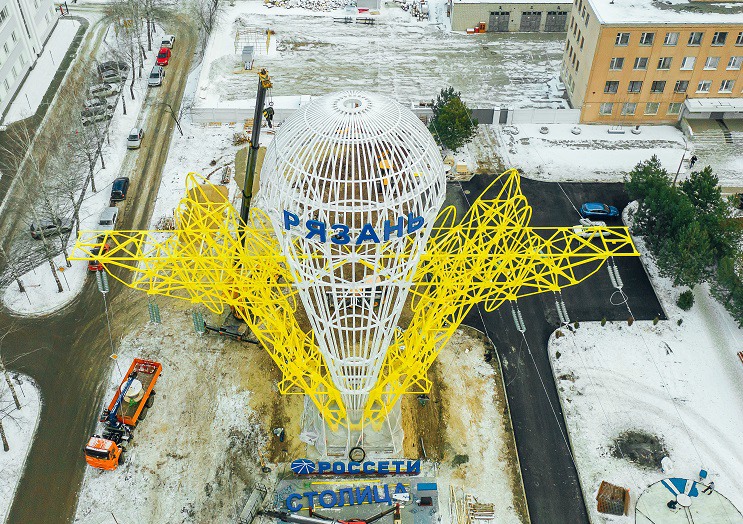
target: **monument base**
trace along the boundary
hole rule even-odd
[[[340,427],[334,431],[326,424],[320,412],[309,397],[305,397],[302,419],[300,440],[314,446],[321,457],[349,459],[349,454],[353,448],[361,448],[368,455],[375,457],[402,457],[402,447],[404,435],[401,420],[401,405],[399,401],[390,412],[381,429],[377,432],[369,425],[360,430],[350,430],[345,427]]]

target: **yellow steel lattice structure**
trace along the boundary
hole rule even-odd
[[[82,260],[98,259],[110,274],[128,286],[152,294],[183,298],[219,314],[231,306],[248,324],[281,371],[280,393],[309,395],[331,428],[349,424],[340,395],[330,378],[311,330],[303,331],[295,315],[299,307],[295,286],[267,215],[254,208],[245,227],[225,195],[194,173],[188,175],[186,195],[175,212],[175,231],[93,231],[80,233],[72,259]],[[411,295],[412,320],[404,330],[398,330],[393,345],[389,348],[378,380],[369,398],[361,424],[369,423],[378,429],[402,394],[428,392],[432,386],[426,375],[436,356],[474,305],[482,302],[487,310],[494,310],[504,302],[547,291],[556,291],[584,280],[597,271],[606,259],[613,256],[638,256],[626,227],[596,228],[593,238],[577,236],[571,228],[530,228],[531,209],[521,191],[519,175],[512,169],[497,178],[459,221],[453,206],[443,209],[413,276]],[[109,251],[99,254],[102,244],[108,243]]]

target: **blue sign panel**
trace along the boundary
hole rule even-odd
[[[333,462],[320,461],[316,464],[312,461],[308,459],[297,459],[292,462],[290,466],[291,470],[298,475],[319,474],[349,474],[353,475],[358,474],[387,475],[398,474],[420,474],[421,467],[420,460],[394,460],[366,461],[362,463],[352,461],[347,463],[339,461]]]
[[[359,231],[358,236],[352,237],[349,226],[342,224],[328,224],[315,220],[308,220],[302,225],[298,215],[284,209],[283,214],[283,225],[285,230],[290,231],[300,227],[306,239],[316,239],[324,243],[328,241],[334,244],[342,245],[351,244],[360,245],[366,242],[377,243],[386,242],[395,237],[400,238],[409,235],[422,228],[424,224],[424,218],[411,213],[404,217],[398,217],[396,221],[385,220],[381,231],[376,231],[371,224],[364,224]]]

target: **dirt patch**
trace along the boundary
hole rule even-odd
[[[439,363],[435,361],[429,371],[429,379],[434,383],[425,405],[421,405],[416,395],[405,395],[402,400],[402,424],[405,437],[403,444],[403,456],[413,458],[428,458],[435,461],[443,460],[446,442],[444,436],[446,421],[444,417],[442,399],[445,395],[446,387],[441,379]]]
[[[630,430],[622,433],[614,440],[611,451],[612,455],[617,458],[625,459],[643,468],[660,470],[662,458],[668,456],[668,452],[665,447],[663,440],[656,436],[642,431]]]

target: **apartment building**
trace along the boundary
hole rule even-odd
[[[581,122],[614,124],[671,123],[682,117],[740,118],[743,94],[743,14],[706,12],[704,4],[695,3],[696,11],[687,11],[684,4],[666,5],[649,0],[575,0],[572,7],[561,73],[573,108],[581,108]]]
[[[451,19],[451,27],[453,31],[463,31],[485,24],[485,30],[489,32],[566,32],[568,15],[571,8],[570,0],[541,0],[537,2],[526,0],[506,0],[501,2],[490,0],[449,0],[448,13]]]
[[[55,26],[58,19],[53,0],[0,0],[0,114],[4,113],[14,94],[20,86],[28,71],[33,67],[43,50],[45,43]]]

